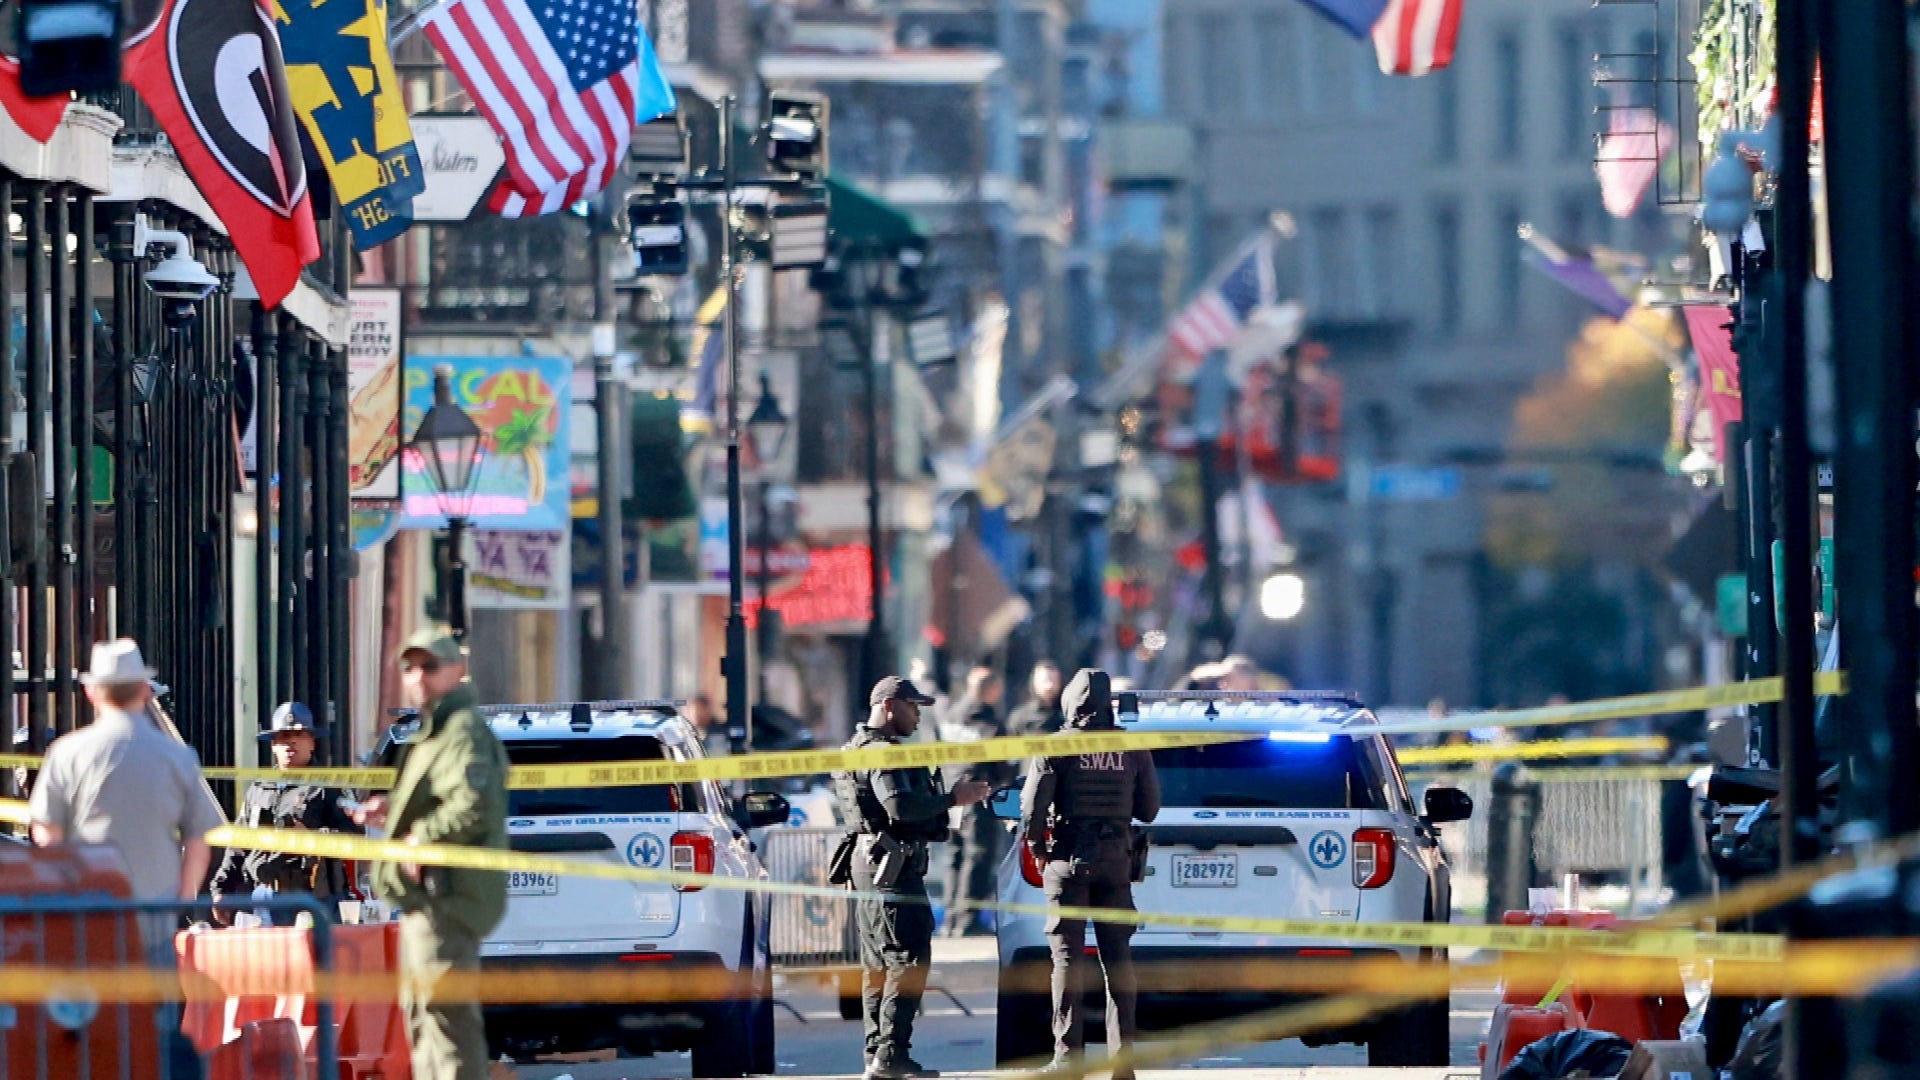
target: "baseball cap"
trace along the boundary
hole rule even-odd
[[[869,706],[877,706],[891,700],[904,700],[920,706],[928,706],[934,704],[935,700],[919,691],[909,678],[893,675],[881,678],[874,686],[869,696]]]
[[[445,627],[422,627],[408,637],[396,652],[395,659],[400,659],[410,652],[418,651],[425,652],[441,663],[463,663],[466,658],[459,644]]]
[[[260,732],[260,739],[270,739],[281,733],[296,731],[304,731],[312,735],[319,735],[322,729],[307,706],[299,702],[287,702],[280,705],[273,713],[268,727]]]

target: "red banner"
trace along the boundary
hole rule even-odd
[[[70,99],[66,94],[39,98],[26,96],[19,85],[19,62],[11,57],[0,56],[0,106],[21,130],[36,142],[44,144],[51,138],[60,123]]]
[[[303,268],[320,254],[278,37],[270,10],[253,0],[163,0],[150,24],[129,33],[124,66],[125,78],[144,98],[195,184],[225,226],[264,306],[275,307],[294,287]]]
[[[1720,461],[1725,462],[1725,429],[1728,424],[1740,422],[1742,414],[1739,374],[1739,358],[1731,343],[1730,310],[1721,304],[1686,305],[1683,309],[1700,370],[1701,394],[1713,420],[1715,454]]]

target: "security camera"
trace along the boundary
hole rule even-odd
[[[143,214],[135,218],[133,251],[136,258],[146,258],[150,244],[163,244],[172,246],[172,253],[145,273],[146,288],[167,302],[165,316],[167,325],[177,328],[191,321],[192,306],[212,294],[221,284],[220,280],[193,256],[190,240],[180,231],[151,229]],[[176,323],[176,310],[183,307],[188,313]]]

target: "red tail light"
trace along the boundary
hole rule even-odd
[[[1377,888],[1391,881],[1395,869],[1396,847],[1394,833],[1388,828],[1362,828],[1355,831],[1352,838],[1352,858],[1353,880],[1356,888],[1367,889]]]
[[[715,866],[715,846],[711,835],[698,832],[677,832],[671,837],[670,854],[670,866],[673,871],[681,873],[712,874]],[[674,885],[675,890],[682,892],[700,891],[701,885]]]
[[[1030,845],[1023,841],[1019,844],[1020,852],[1020,866],[1023,879],[1030,885],[1037,888],[1043,887],[1043,868],[1036,859]],[[1042,836],[1042,844],[1050,840],[1051,832],[1047,829]]]

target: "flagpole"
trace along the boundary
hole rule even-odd
[[[427,20],[450,2],[450,0],[430,0],[426,4],[405,13],[394,19],[389,26],[388,40],[389,48],[398,44],[422,28]]]

